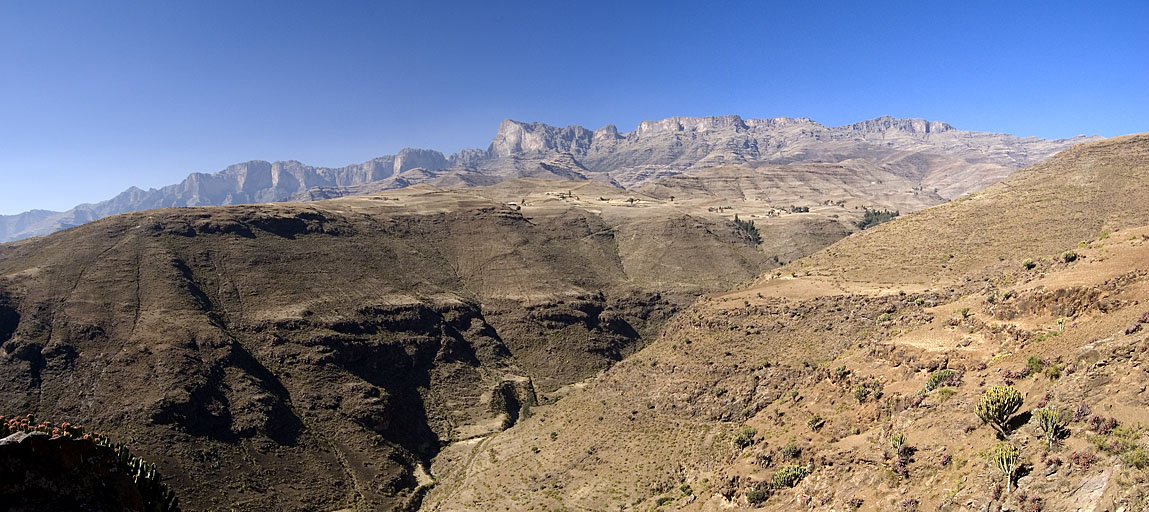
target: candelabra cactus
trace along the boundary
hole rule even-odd
[[[1015,445],[1003,442],[998,444],[989,454],[989,461],[991,465],[1005,476],[1007,481],[1006,490],[1009,493],[1014,475],[1020,463],[1020,449]]]
[[[1023,402],[1023,398],[1020,392],[1011,386],[995,386],[986,391],[982,396],[976,406],[976,414],[984,423],[988,423],[996,429],[1003,438],[1008,432],[1008,423],[1010,419],[1020,408]]]
[[[1055,442],[1067,434],[1068,417],[1065,413],[1051,406],[1047,406],[1034,411],[1038,431],[1046,441],[1048,449],[1052,449]]]
[[[803,465],[794,464],[783,468],[774,474],[772,481],[775,487],[779,488],[784,487],[794,487],[809,474],[809,470]]]

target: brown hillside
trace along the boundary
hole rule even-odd
[[[1101,233],[1121,227],[1149,225],[1149,210],[1145,204],[1149,193],[1149,134],[1139,134],[1077,145],[1041,163],[1016,172],[1002,182],[962,198],[880,226],[813,255],[787,270],[849,280],[926,284],[950,281],[974,269],[1004,261],[1012,265],[1026,258],[1038,259],[1056,256]]]
[[[944,510],[1143,511],[1149,501],[1149,373],[1149,206],[1139,199],[1149,161],[1149,136],[1139,135],[1078,147],[975,197],[920,212],[851,237],[744,290],[701,300],[669,322],[659,339],[572,394],[505,432],[447,447],[432,465],[438,482],[424,501],[423,510]],[[996,435],[973,414],[978,399],[990,386],[1013,384],[1025,396],[1006,436],[1021,449],[1021,467],[1008,490],[994,490],[1005,479],[986,462]],[[1039,436],[1032,410],[1046,403],[1077,417],[1051,450]],[[810,473],[792,488],[772,486],[775,475],[792,464]],[[958,377],[926,390],[929,378],[945,368]],[[1073,262],[1041,260],[1072,247],[1079,256]],[[899,453],[890,446],[893,433],[905,434],[907,449]],[[982,213],[987,210],[1024,216],[1016,220]],[[1021,257],[1032,254],[1037,262],[1026,269]],[[1111,417],[1119,428],[1105,427]]]
[[[186,509],[329,510],[350,506],[382,511],[417,500],[429,462],[443,444],[496,432],[527,416],[534,402],[544,403],[638,349],[675,312],[701,293],[729,288],[777,265],[730,222],[731,213],[711,213],[703,206],[657,200],[588,181],[513,180],[498,187],[458,191],[419,186],[381,195],[352,197],[310,204],[283,204],[156,210],[115,216],[46,237],[0,246],[0,410],[81,423],[117,436],[169,475]],[[793,229],[798,246],[818,248],[837,239]],[[781,225],[798,225],[823,216],[811,214],[772,219]]]

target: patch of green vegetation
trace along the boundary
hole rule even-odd
[[[765,502],[769,497],[769,491],[765,489],[759,489],[758,488],[747,491],[746,496],[748,502],[752,505],[759,505]]]
[[[733,441],[735,445],[740,449],[746,448],[754,443],[757,431],[754,427],[744,426],[735,437]]]
[[[1009,420],[1020,408],[1023,402],[1023,397],[1019,391],[1011,386],[995,386],[986,391],[980,399],[975,409],[976,414],[983,422],[991,425],[1003,436],[1007,434],[1009,427]]]
[[[952,388],[948,387],[943,387],[938,389],[936,395],[939,402],[946,402],[956,394],[956,390]]]
[[[734,224],[743,235],[754,245],[759,245],[762,241],[759,230],[755,226],[754,221],[750,220],[748,221],[739,219],[737,215],[734,216]]]
[[[1067,250],[1060,255],[1060,259],[1066,263],[1070,263],[1075,261],[1078,257],[1077,253],[1072,250]]]
[[[878,379],[872,379],[864,384],[857,385],[854,390],[854,397],[860,404],[868,401],[875,401],[881,398],[883,385]]]
[[[1109,454],[1118,456],[1126,463],[1139,469],[1149,468],[1149,453],[1137,443],[1144,429],[1142,426],[1118,426],[1107,434],[1100,434],[1092,436],[1089,440],[1101,451]]]
[[[674,501],[674,498],[668,497],[659,497],[655,502],[656,507],[660,507]]]
[[[1036,375],[1040,374],[1044,371],[1046,363],[1041,357],[1034,355],[1028,357],[1026,363],[1026,367],[1030,375]]]
[[[801,456],[802,451],[794,442],[790,442],[781,449],[781,454],[785,457],[791,459],[796,459]]]
[[[1006,352],[994,356],[986,365],[992,365],[1008,357],[1012,356],[1012,352]]]
[[[864,230],[882,223],[887,222],[892,220],[900,215],[899,211],[880,210],[874,209],[873,210],[866,208],[863,219],[855,224],[861,229]]]
[[[807,426],[813,431],[818,431],[825,425],[826,421],[825,419],[818,415],[815,415],[807,421]]]
[[[794,487],[809,474],[808,469],[802,465],[794,464],[783,468],[774,474],[772,481],[775,487],[779,488],[786,487]]]
[[[1036,262],[1030,258],[1026,258],[1022,263],[1023,267],[1027,270],[1031,270],[1037,266]]]
[[[932,391],[941,385],[948,383],[955,378],[957,374],[956,370],[946,368],[935,371],[928,379],[924,387],[924,392],[928,392]]]

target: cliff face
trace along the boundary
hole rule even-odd
[[[916,187],[950,199],[995,183],[1016,169],[1039,162],[1054,153],[1090,138],[1047,140],[991,133],[962,131],[942,122],[884,117],[831,128],[805,118],[744,119],[731,115],[707,117],[676,117],[640,123],[632,132],[620,132],[612,124],[594,131],[580,126],[559,126],[503,120],[487,150],[470,149],[448,156],[433,150],[407,148],[396,154],[341,168],[311,167],[296,161],[253,161],[234,165],[214,174],[194,173],[181,183],[150,190],[131,188],[112,199],[62,212],[33,211],[11,216],[0,216],[0,242],[42,235],[118,213],[165,207],[223,205],[332,197],[404,187],[420,183],[456,186],[488,185],[506,179],[551,174],[562,179],[593,179],[621,187],[636,188],[652,180],[724,165],[758,166],[803,163],[836,163],[859,158],[914,183]]]
[[[64,510],[81,510],[98,512],[145,511],[144,500],[131,478],[119,468],[114,450],[86,440],[62,437],[51,440],[47,434],[20,432],[0,440],[0,502],[5,510],[16,512],[30,512]]]

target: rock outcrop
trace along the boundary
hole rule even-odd
[[[130,476],[119,467],[113,448],[98,445],[89,440],[64,437],[51,439],[47,434],[18,432],[0,440],[0,507],[7,511],[22,512],[77,510],[101,512],[145,511],[144,499]]]
[[[552,173],[562,179],[592,179],[628,188],[638,187],[651,180],[723,165],[785,165],[795,163],[834,163],[861,158],[949,200],[999,181],[1016,169],[1031,165],[1089,137],[1051,140],[958,130],[943,122],[883,117],[831,128],[805,118],[744,119],[736,115],[705,117],[673,117],[657,121],[643,121],[633,131],[621,133],[612,124],[593,131],[580,126],[559,126],[503,120],[487,150],[470,149],[448,156],[433,150],[410,148],[365,162],[340,168],[311,167],[296,161],[240,163],[213,174],[193,173],[181,183],[147,191],[133,187],[107,201],[80,205],[64,213],[37,210],[0,218],[0,242],[43,235],[118,213],[166,207],[220,205],[328,198],[399,188],[420,183],[451,186],[489,185],[505,179]],[[551,168],[556,157],[576,160],[578,165],[559,165],[560,173]]]

